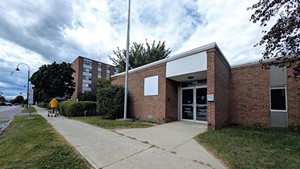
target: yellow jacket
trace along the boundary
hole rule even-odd
[[[58,101],[56,99],[52,99],[49,104],[49,107],[52,108],[58,107]]]

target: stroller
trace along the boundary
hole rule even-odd
[[[48,108],[48,117],[57,117],[58,116],[58,112],[57,108]]]

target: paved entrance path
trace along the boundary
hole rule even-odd
[[[166,124],[144,129],[117,130],[120,134],[81,122],[65,118],[61,116],[57,117],[47,117],[47,111],[36,107],[38,113],[42,115],[70,144],[74,146],[79,153],[95,168],[116,169],[140,168],[147,169],[157,168],[158,169],[167,169],[171,168],[178,169],[183,169],[187,168],[191,169],[195,168],[225,168],[221,163],[204,150],[201,146],[191,139],[196,134],[204,130],[201,125],[189,124],[179,122]],[[178,135],[174,133],[183,133],[184,129],[194,130],[182,135]],[[145,135],[140,133],[144,130]],[[161,140],[155,142],[154,140]],[[147,136],[149,133],[150,137]]]

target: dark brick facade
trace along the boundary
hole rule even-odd
[[[72,62],[72,66],[75,71],[73,74],[75,86],[75,90],[72,95],[71,98],[72,100],[76,100],[78,97],[81,92],[82,94],[83,81],[83,77],[84,59],[91,61],[92,61],[92,66],[91,64],[92,69],[91,78],[91,93],[95,95],[96,95],[97,87],[98,73],[98,64],[101,63],[102,65],[101,70],[101,79],[106,79],[106,75],[107,69],[108,64],[89,59],[90,58],[85,58],[81,56],[79,56]],[[110,67],[110,76],[114,75],[115,69],[115,67],[111,65],[109,65]]]
[[[288,68],[287,71],[287,93],[288,111],[288,123],[291,124],[296,124],[294,123],[300,124],[300,79],[296,80],[293,76],[293,72],[292,68]]]
[[[161,65],[156,65],[152,67],[133,72],[130,73],[128,77],[128,90],[130,103],[128,106],[128,112],[129,116],[132,116],[137,119],[150,121],[154,121],[160,123],[164,123],[167,121],[171,121],[166,119],[166,64],[159,64]],[[144,96],[144,78],[154,76],[158,76],[158,96]],[[124,85],[124,76],[112,77],[112,85]]]
[[[256,65],[243,66],[231,69],[230,95],[231,100],[230,105],[231,119],[231,123],[238,124],[252,125],[257,124],[270,125],[270,114],[269,91],[269,71],[261,68],[260,64],[254,64]]]
[[[207,119],[208,129],[219,129],[225,127],[229,124],[256,125],[271,126],[270,108],[269,69],[262,69],[260,64],[252,64],[241,66],[231,68],[226,60],[217,46],[206,50],[207,56],[207,95],[214,94],[214,101],[207,103],[208,108]],[[156,122],[162,123],[174,121],[180,119],[178,91],[180,91],[179,82],[166,78],[166,62],[160,62],[160,64],[154,64],[150,67],[137,69],[129,73],[128,86],[130,101],[128,107],[128,111],[130,116],[138,119],[145,120],[151,119]],[[287,96],[288,124],[300,123],[300,80],[296,81],[292,78],[292,68],[287,68],[287,83],[286,88]],[[157,96],[144,96],[144,78],[159,75],[159,92]],[[124,75],[119,75],[112,78],[112,84],[119,85],[124,85]]]
[[[229,98],[230,92],[230,69],[229,65],[226,60],[222,56],[217,49],[209,49],[207,52],[207,57],[208,61],[207,66],[207,94],[213,94],[215,102],[208,102],[208,129],[218,129],[223,127],[229,124],[229,118],[230,114],[229,110],[230,102],[230,96]]]

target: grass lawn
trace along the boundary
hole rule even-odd
[[[77,154],[76,154],[74,149],[69,146],[54,130],[47,122],[45,119],[38,115],[34,115],[33,118],[29,119],[28,116],[17,116],[12,122],[4,133],[0,137],[0,169],[25,168],[47,168],[52,169],[59,168],[78,168],[82,169],[86,168],[90,168],[90,165]]]
[[[264,129],[242,128],[236,128],[232,129],[225,129],[218,131],[211,131],[198,135],[195,139],[213,152],[227,163],[228,166],[233,169],[237,169],[244,168],[242,169],[253,168],[276,169],[276,168],[280,169],[284,168],[289,169],[299,169],[300,165],[300,133],[293,132],[283,129]]]
[[[32,114],[32,112],[37,112],[35,108],[31,106],[30,107],[30,108],[25,107],[21,112],[22,113],[29,113],[29,109],[30,110]]]
[[[129,122],[127,121],[118,121],[114,120],[104,119],[100,117],[91,116],[89,117],[71,117],[71,119],[77,120],[94,125],[102,128],[109,129],[113,129],[130,128],[144,128],[153,126],[154,125],[149,123],[138,121]]]

